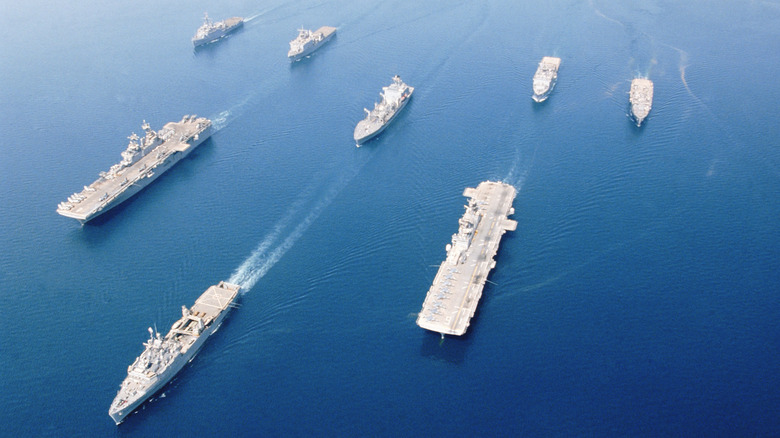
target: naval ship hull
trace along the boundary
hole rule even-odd
[[[307,47],[299,54],[288,56],[292,62],[297,61],[310,54],[317,50],[335,36],[336,32],[336,28],[331,27],[327,26],[323,26],[315,32],[323,33],[323,39],[319,42],[317,42]]]
[[[224,37],[230,33],[242,27],[243,25],[243,19],[236,17],[224,20],[227,28],[223,30],[219,30],[201,39],[193,38],[192,42],[196,48],[216,41]]]
[[[540,62],[533,79],[533,89],[534,93],[532,96],[533,100],[539,103],[545,101],[552,92],[557,81],[557,76],[561,62],[561,58],[545,56]]]
[[[467,211],[459,222],[461,227],[458,233],[453,236],[453,245],[447,245],[447,257],[441,264],[426,296],[416,322],[421,328],[444,335],[460,336],[465,334],[475,313],[490,271],[496,266],[495,258],[503,233],[516,230],[517,223],[507,217],[515,212],[512,204],[517,192],[513,186],[500,182],[484,181],[475,188],[466,188],[462,194],[470,199]],[[461,231],[471,229],[471,233],[462,234]]]
[[[116,207],[139,192],[154,181],[177,163],[187,156],[198,146],[207,140],[211,136],[212,130],[211,126],[196,136],[197,140],[193,139],[190,147],[183,151],[177,151],[168,156],[163,162],[156,166],[145,171],[145,176],[139,178],[128,184],[127,188],[111,197],[103,205],[99,206],[94,210],[83,214],[65,210],[58,210],[58,213],[64,216],[76,219],[83,225],[91,220],[96,218]]]
[[[146,391],[133,401],[126,405],[120,410],[115,412],[109,411],[110,417],[114,420],[116,425],[121,424],[127,416],[134,412],[138,407],[165,387],[166,384],[172,380],[185,365],[193,360],[203,346],[206,340],[213,334],[217,332],[224,320],[230,312],[231,308],[230,306],[223,310],[220,314],[212,323],[209,327],[205,329],[185,353],[177,357],[171,364],[167,370],[158,377],[156,382]]]
[[[637,127],[641,127],[642,124],[649,114],[649,111],[639,111],[635,110],[633,106],[630,106],[630,116],[633,120],[635,123]]]
[[[540,103],[546,100],[550,96],[557,81],[557,75],[555,78],[554,77],[545,91],[541,93],[536,93],[531,97],[535,102]]]
[[[379,135],[380,133],[384,131],[405,107],[411,99],[411,93],[408,98],[404,99],[401,103],[399,107],[391,117],[383,124],[377,126],[374,130],[370,130],[359,137],[355,136],[355,140],[358,146],[359,146]],[[356,133],[357,135],[357,128]]]
[[[632,80],[629,100],[630,108],[630,115],[638,127],[640,127],[649,114],[652,108],[653,94],[653,83],[649,79],[643,78],[636,78]]]
[[[127,407],[117,412],[108,412],[117,425],[121,424],[127,416],[132,413],[142,404],[161,390],[187,363],[191,362],[198,353],[204,344],[206,339],[218,330],[230,309],[228,307],[210,327],[203,332],[186,353],[177,357],[165,373],[160,376],[155,384],[146,392],[133,402],[128,404]]]

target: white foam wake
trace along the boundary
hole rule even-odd
[[[519,192],[522,188],[527,178],[529,171],[533,165],[538,147],[538,146],[534,148],[533,154],[527,163],[521,163],[521,152],[518,146],[516,153],[511,167],[507,175],[502,180],[504,183],[512,185]]]
[[[303,197],[292,206],[281,220],[276,224],[271,232],[267,235],[250,255],[232,274],[228,282],[240,285],[243,294],[248,292],[284,255],[304,234],[311,225],[333,201],[348,183],[358,174],[360,170],[370,158],[371,154],[366,157],[355,169],[343,176],[329,187],[325,195],[321,198],[308,210],[308,214],[296,225],[284,239],[280,241],[281,237],[289,227],[291,222],[305,206],[307,198],[312,198],[308,195]]]

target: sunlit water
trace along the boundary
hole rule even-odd
[[[165,4],[134,2],[5,5],[1,15],[0,76],[0,264],[3,334],[0,338],[0,436],[334,435],[339,436],[772,435],[780,428],[779,356],[780,130],[776,121],[780,5],[776,2],[588,2],[248,2]],[[505,234],[489,284],[466,336],[444,340],[415,326],[415,318],[463,209],[463,190],[491,178],[515,185],[517,231]],[[163,391],[117,429],[106,412],[152,324],[163,330],[210,285],[222,279],[243,285],[241,304],[191,364]],[[189,113],[213,119],[214,136],[134,198],[85,227],[55,214],[55,206],[118,160],[128,135],[146,119],[155,130]],[[409,106],[378,139],[356,149],[352,129],[395,73],[416,89]],[[291,65],[286,58],[288,43],[301,27],[338,26],[338,35],[312,57]],[[206,9],[212,18],[250,17],[243,29],[218,43],[194,52],[190,41]],[[656,84],[653,110],[640,130],[627,117],[630,79],[647,75]],[[531,101],[531,78],[542,55],[562,57],[557,87],[545,103]]]

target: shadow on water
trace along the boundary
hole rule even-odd
[[[440,334],[424,330],[420,351],[422,356],[433,359],[442,360],[449,363],[458,364],[463,364],[468,349],[471,343],[470,338],[470,330],[460,337],[446,336],[442,339]]]
[[[550,108],[549,100],[553,97],[551,92],[551,96],[548,96],[548,98],[541,102],[537,102],[533,100],[530,96],[528,99],[532,108],[533,114],[544,115],[554,110]]]

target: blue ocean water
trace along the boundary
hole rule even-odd
[[[553,2],[485,1],[304,1],[76,2],[33,1],[2,5],[0,59],[0,295],[0,436],[289,436],[510,436],[593,435],[608,436],[775,435],[780,428],[780,289],[780,131],[776,116],[779,98],[780,2],[705,2],[577,0]],[[518,230],[505,235],[489,285],[466,337],[444,339],[417,327],[414,320],[463,209],[462,190],[487,179],[507,181],[520,190],[514,204]],[[245,285],[241,306],[170,385],[118,428],[106,413],[152,324],[163,330],[210,285],[227,278]],[[218,129],[211,139],[137,196],[86,227],[54,213],[56,205],[117,161],[128,137],[145,119],[155,129],[186,114],[210,117]],[[410,105],[377,140],[355,149],[352,128],[395,73],[417,89]],[[248,16],[244,29],[205,50],[193,51],[190,41],[205,9],[214,18]],[[301,27],[338,26],[338,36],[312,57],[291,65],[286,58],[287,44]],[[655,81],[654,108],[640,130],[627,118],[629,80],[640,75]],[[562,57],[559,81],[548,102],[531,102],[531,76],[545,54]]]

